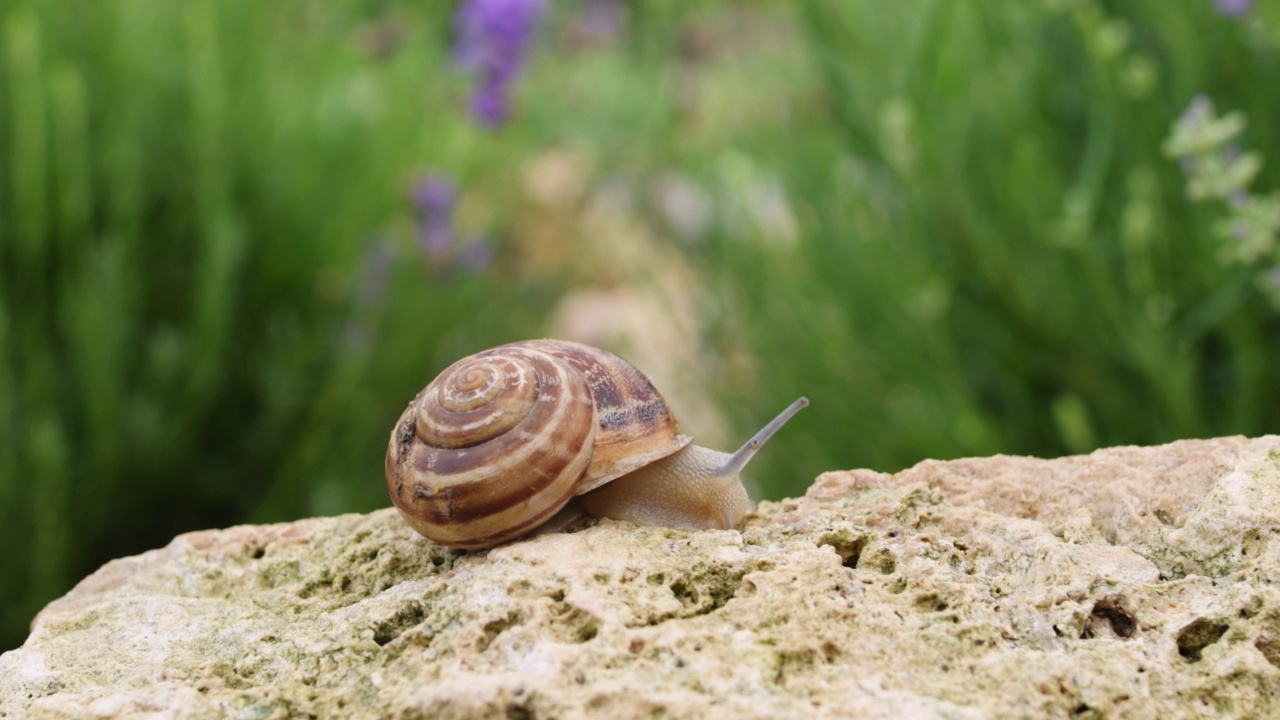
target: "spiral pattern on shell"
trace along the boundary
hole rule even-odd
[[[560,341],[544,340],[510,344],[470,356],[451,365],[412,401],[393,430],[386,458],[386,477],[391,498],[410,525],[431,540],[460,547],[483,548],[529,533],[556,513],[573,497],[688,445],[658,392],[643,374],[617,356],[588,346]]]
[[[466,358],[453,365],[428,387],[416,411],[415,434],[428,445],[443,448],[469,448],[507,433],[528,417],[538,399],[541,386],[550,382],[540,381],[532,361],[521,354],[515,357],[489,354]]]

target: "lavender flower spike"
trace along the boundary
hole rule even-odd
[[[445,176],[434,173],[430,173],[421,177],[414,185],[410,193],[412,201],[420,214],[425,217],[440,216],[447,218],[451,215],[458,193],[456,185]]]
[[[445,176],[434,173],[423,175],[416,183],[410,192],[410,196],[418,216],[418,245],[425,255],[431,258],[443,257],[449,252],[454,242],[452,226],[454,209],[458,196],[457,186]]]
[[[1241,17],[1249,13],[1252,9],[1254,4],[1254,0],[1215,0],[1215,8],[1218,13],[1225,16],[1236,18]]]
[[[527,47],[546,5],[545,0],[466,0],[453,19],[454,29],[457,36],[456,59],[464,70],[476,76],[476,85],[472,93],[470,104],[472,116],[483,125],[495,127],[503,123],[510,115],[509,91],[512,83],[519,74]]]

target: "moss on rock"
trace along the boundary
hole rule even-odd
[[[186,534],[161,549],[109,563],[39,614],[25,646],[0,656],[0,718],[555,717],[1177,718],[1264,715],[1280,701],[1280,437],[1186,441],[1154,448],[1118,448],[1057,460],[1003,457],[924,463],[894,476],[856,470],[823,474],[803,498],[764,504],[739,531],[688,533],[606,521],[572,534],[550,534],[474,554],[443,548],[416,535],[391,511]]]

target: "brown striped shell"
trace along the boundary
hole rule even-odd
[[[691,439],[679,433],[678,423],[649,379],[627,362],[607,351],[567,341],[539,340],[508,344],[461,359],[445,370],[412,401],[393,429],[385,461],[385,474],[390,496],[405,520],[421,534],[440,543],[471,549],[488,547],[521,536],[542,525],[574,497],[686,447]]]

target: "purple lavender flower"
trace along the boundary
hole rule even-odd
[[[470,239],[459,248],[457,259],[460,266],[473,274],[485,269],[493,261],[495,254],[495,249],[492,243],[483,235],[478,235]]]
[[[411,188],[409,196],[417,216],[416,236],[418,246],[429,267],[438,270],[460,269],[474,274],[484,269],[492,262],[495,252],[493,244],[483,235],[472,236],[462,242],[458,242],[454,226],[454,213],[459,197],[459,188],[448,177],[437,173],[428,173],[420,177]]]
[[[459,65],[466,71],[478,77],[471,96],[470,104],[472,116],[483,125],[495,128],[510,116],[509,87],[519,74],[526,50],[545,5],[545,0],[465,0],[454,18],[454,29],[457,36],[456,56]]]
[[[393,259],[388,240],[381,235],[372,239],[365,251],[363,265],[357,284],[357,296],[361,308],[373,308],[379,305],[386,292],[388,279],[392,266]]]
[[[443,175],[433,173],[425,175],[414,184],[410,196],[419,217],[418,230],[418,244],[423,253],[429,257],[442,257],[449,252],[453,244],[452,218],[458,195],[457,186]]]
[[[1215,8],[1218,13],[1228,17],[1237,18],[1241,17],[1249,13],[1252,9],[1254,4],[1253,0],[1215,0]]]
[[[363,260],[354,288],[354,305],[344,322],[339,335],[339,347],[345,352],[351,354],[363,353],[371,347],[377,318],[382,311],[394,262],[394,255],[388,238],[384,235],[376,235],[370,239],[365,249]]]
[[[626,19],[626,9],[620,0],[585,0],[572,28],[574,40],[583,45],[600,45],[613,40],[620,34]]]
[[[1188,106],[1179,117],[1178,123],[1186,129],[1195,129],[1213,117],[1214,105],[1207,95],[1202,93],[1194,96]]]
[[[429,257],[441,257],[449,253],[453,245],[454,238],[451,224],[446,220],[432,218],[420,224],[418,230],[418,244],[421,251]]]
[[[446,177],[432,172],[420,178],[411,191],[411,198],[420,214],[425,217],[429,217],[441,215],[447,217],[451,215],[458,193],[456,185]]]

